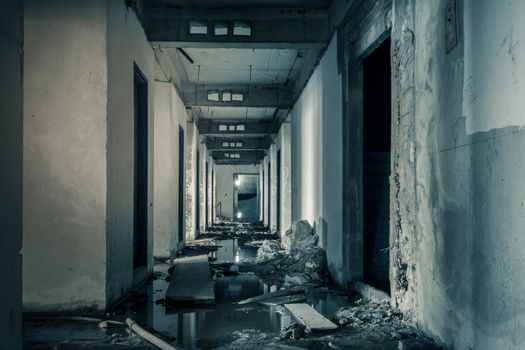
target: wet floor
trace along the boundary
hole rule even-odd
[[[164,303],[165,294],[169,283],[165,281],[170,265],[166,263],[161,263],[154,266],[154,272],[156,277],[135,293],[111,318],[123,321],[126,317],[130,317],[142,326],[162,336],[168,343],[189,349],[213,349],[222,347],[229,348],[229,344],[239,339],[239,332],[249,332],[257,334],[264,343],[278,337],[281,329],[290,325],[292,321],[289,315],[278,312],[277,307],[254,303],[238,305],[237,301],[277,290],[275,286],[267,286],[255,275],[244,275],[221,277],[216,280],[215,287],[216,304],[201,307],[192,305],[173,307]],[[127,344],[132,348],[131,340],[126,337],[125,327],[117,326],[104,330],[98,327],[96,322],[56,321],[51,323],[27,322],[24,336],[27,349],[43,349],[47,347],[32,346],[37,343],[50,344],[70,339],[82,343],[111,341],[117,345],[122,337],[122,344]],[[210,253],[210,258],[218,262],[241,262],[255,258],[257,249],[239,244],[238,239],[216,240],[219,247],[217,251]],[[309,293],[307,302],[326,317],[332,318],[339,308],[351,304],[346,296],[331,292]]]

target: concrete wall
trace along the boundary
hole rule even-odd
[[[280,233],[282,234],[291,227],[292,211],[292,178],[291,155],[292,155],[291,148],[291,122],[285,121],[282,125],[276,138],[276,144],[281,153],[281,197],[280,195],[281,202],[280,206],[281,212],[277,214],[280,215],[280,224],[281,222]]]
[[[154,186],[155,190],[154,211],[154,257],[174,257],[179,246],[178,237],[178,209],[179,181],[184,181],[184,174],[179,174],[179,127],[186,129],[186,122],[187,114],[183,103],[171,83],[167,82],[155,82],[155,142],[154,151],[155,155],[154,168]],[[185,139],[188,133],[185,129]]]
[[[19,253],[22,247],[22,177],[23,95],[21,58],[23,43],[23,1],[11,1],[4,5],[0,17],[0,26],[2,34],[0,38],[0,49],[2,53],[2,63],[0,67],[0,116],[0,163],[2,167],[0,174],[0,220],[2,224],[0,230],[0,245],[2,249],[0,260],[0,274],[4,281],[0,288],[0,343],[7,349],[22,349],[21,319],[22,271],[22,261]]]
[[[291,112],[291,122],[292,194],[292,220],[306,219],[317,228],[322,245],[327,251],[329,269],[337,283],[343,284],[342,229],[342,105],[341,76],[338,71],[337,41],[335,36],[331,41],[318,66],[315,70]]]
[[[187,121],[185,131],[186,131],[185,160],[185,194],[186,198],[185,209],[185,241],[196,239],[197,224],[197,215],[198,197],[197,178],[200,174],[197,174],[197,153],[199,137],[198,130],[193,121],[188,123]]]
[[[268,151],[268,157],[270,165],[270,176],[268,180],[269,182],[269,193],[268,193],[270,206],[269,215],[269,227],[272,232],[277,230],[277,192],[277,175],[278,171],[277,156],[277,146],[274,142],[270,147]]]
[[[525,310],[525,301],[520,296],[525,293],[525,262],[523,258],[525,247],[525,184],[523,175],[525,168],[525,145],[523,87],[525,80],[525,48],[518,43],[525,33],[525,23],[520,20],[525,14],[525,2],[514,0],[504,3],[468,1],[459,3],[460,40],[458,46],[447,54],[443,39],[446,2],[415,3],[415,73],[416,149],[415,156],[417,180],[416,195],[417,205],[415,263],[416,267],[417,315],[425,327],[449,348],[464,349],[521,349],[525,340],[525,326],[522,315]]]
[[[233,179],[234,174],[238,173],[255,174],[259,174],[259,166],[249,165],[215,165],[215,171],[217,187],[216,190],[216,203],[222,203],[222,216],[223,216],[229,219],[234,219],[234,201],[233,190],[234,186]]]
[[[114,304],[130,290],[133,284],[146,277],[147,270],[138,276],[133,276],[133,201],[134,127],[134,64],[136,64],[148,81],[148,206],[148,271],[152,271],[153,235],[153,131],[154,84],[154,58],[152,49],[133,10],[126,8],[124,1],[107,1],[107,74],[108,78],[107,133],[107,246],[107,297],[109,306]]]
[[[354,12],[351,24],[345,29],[345,42],[352,43],[345,50],[348,79],[345,93],[348,130],[357,130],[354,146],[357,151],[348,163],[349,168],[356,166],[359,159],[359,99],[360,93],[359,62],[389,33],[392,39],[392,141],[390,268],[393,304],[415,317],[421,326],[447,349],[522,349],[525,327],[522,319],[525,303],[521,297],[525,291],[525,263],[523,259],[525,214],[523,172],[525,165],[524,105],[520,96],[525,76],[523,64],[525,53],[519,42],[525,31],[525,25],[519,20],[525,13],[525,3],[515,0],[504,3],[484,1],[458,1],[458,44],[448,51],[446,47],[446,19],[448,0],[425,2],[397,0],[390,5],[385,1],[370,2]],[[348,202],[359,201],[358,191],[349,190]],[[357,241],[350,236],[360,228],[350,226],[347,244]],[[359,177],[348,178],[348,183],[359,184]]]
[[[213,224],[215,211],[215,207],[217,203],[216,198],[216,192],[214,186],[216,182],[213,179],[215,175],[214,167],[215,167],[214,161],[210,154],[207,158],[208,166],[208,173],[206,181],[207,181],[207,205],[208,209],[207,214],[207,226],[209,227]],[[216,214],[219,215],[219,213]]]
[[[264,218],[263,223],[265,227],[268,227],[269,223],[269,187],[268,168],[269,162],[268,155],[267,157],[266,155],[261,164],[264,170],[264,177],[263,182],[264,180],[263,195],[263,216]]]
[[[199,185],[199,204],[200,208],[199,221],[199,228],[201,232],[205,232],[207,225],[206,209],[208,207],[206,190],[207,192],[206,180],[207,182],[206,173],[206,164],[208,160],[208,153],[206,145],[203,143],[199,143],[199,159],[200,163],[199,174],[200,178]]]
[[[106,48],[107,18],[107,1],[97,0],[88,2],[59,0],[49,1],[27,0],[25,5],[24,84],[24,205],[23,296],[25,310],[37,312],[54,311],[103,310],[106,305],[106,254],[107,144],[107,87],[108,73]]]

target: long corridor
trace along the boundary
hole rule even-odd
[[[415,0],[5,0],[0,15],[0,275],[0,349],[307,349],[462,350],[525,349],[525,234],[525,98],[524,1]]]

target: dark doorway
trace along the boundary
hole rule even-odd
[[[391,79],[390,38],[388,38],[369,56],[363,60],[363,217],[364,277],[366,282],[386,292],[390,292],[389,271],[389,210],[390,192],[389,188],[391,137]]]
[[[179,125],[179,162],[178,167],[179,171],[178,192],[178,239],[180,244],[184,239],[184,191],[185,185],[184,158],[184,154],[185,150],[184,147],[185,143],[184,136],[184,129]]]
[[[234,199],[233,205],[234,209],[234,219],[237,221],[254,223],[258,221],[259,217],[259,174],[233,174]]]
[[[134,269],[142,268],[147,266],[147,245],[148,223],[148,87],[147,80],[139,68],[135,64],[134,69],[134,160],[133,195],[133,265]]]
[[[196,160],[196,188],[195,192],[196,196],[196,223],[197,227],[196,231],[197,233],[197,237],[200,233],[200,152],[197,151]]]
[[[281,150],[280,148],[277,152],[277,170],[276,168],[277,174],[276,172],[277,178],[277,208],[276,206],[277,229],[280,233],[281,231]]]

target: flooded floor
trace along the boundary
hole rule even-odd
[[[129,317],[147,330],[179,349],[255,349],[259,347],[276,349],[266,344],[274,343],[278,346],[292,345],[305,349],[371,349],[375,347],[348,347],[343,341],[350,336],[359,339],[356,335],[359,331],[351,327],[327,334],[322,333],[306,335],[303,340],[282,340],[280,331],[289,327],[294,323],[290,315],[280,306],[264,305],[259,303],[237,304],[240,300],[276,291],[277,287],[264,284],[260,278],[252,274],[242,274],[218,277],[215,281],[215,305],[170,305],[166,303],[165,297],[169,282],[171,265],[167,262],[158,262],[154,267],[154,273],[151,279],[110,315],[108,319],[122,322]],[[72,318],[49,320],[27,319],[24,323],[24,349],[154,349],[154,347],[137,336],[130,333],[125,325],[114,325],[105,328],[100,327],[96,319]],[[206,244],[206,248],[189,250],[198,255],[200,250],[207,252],[210,261],[218,263],[240,263],[253,260],[257,252],[257,244],[252,244],[245,240],[231,239],[214,239]],[[356,298],[332,287],[323,286],[309,289],[304,297],[306,302],[327,318],[334,319],[340,307],[355,305]]]

